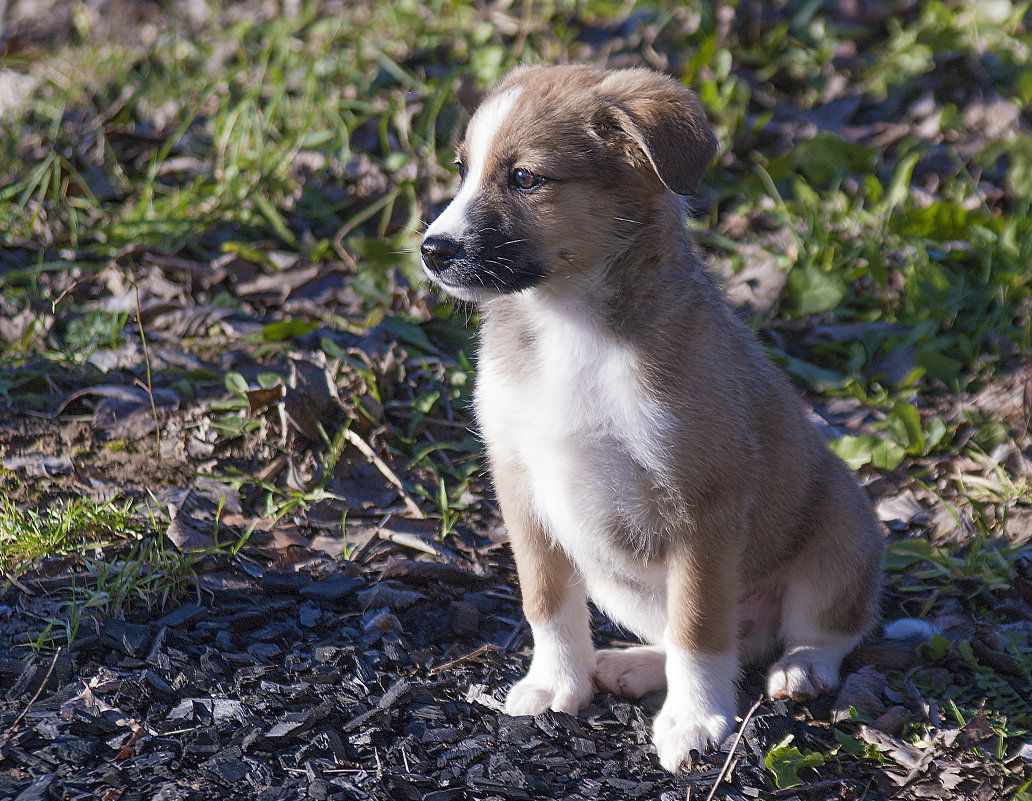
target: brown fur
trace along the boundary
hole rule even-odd
[[[564,553],[553,543],[549,541],[541,525],[528,510],[525,503],[526,492],[524,471],[518,465],[508,464],[493,465],[492,473],[495,478],[495,487],[515,557],[522,594],[524,612],[528,621],[537,623],[549,619],[558,613],[576,570]]]

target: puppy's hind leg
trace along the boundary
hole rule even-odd
[[[783,632],[786,641],[784,653],[770,668],[767,679],[767,689],[769,697],[799,700],[819,695],[838,686],[840,665],[843,659],[859,642],[863,632],[843,633],[831,631],[822,626],[814,613],[813,604],[820,601],[812,587],[797,584],[786,593],[783,620]]]
[[[663,647],[645,646],[636,646],[625,648],[600,650],[596,652],[595,681],[600,688],[609,692],[633,698],[639,698],[650,692],[666,688],[666,656]]]
[[[882,540],[869,505],[850,475],[834,477],[819,510],[814,536],[793,562],[783,600],[780,628],[785,647],[783,655],[768,672],[767,690],[770,697],[799,699],[816,696],[839,685],[840,663],[876,621],[879,596]],[[838,463],[843,473],[848,469]]]

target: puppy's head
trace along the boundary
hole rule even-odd
[[[427,231],[421,248],[424,268],[430,279],[459,299],[471,300],[524,290],[563,275],[574,275],[615,260],[642,227],[650,224],[661,201],[673,193],[688,194],[695,190],[717,147],[695,95],[672,78],[644,69],[606,71],[586,66],[524,67],[509,74],[487,97],[471,119],[456,159],[463,179],[459,193]]]

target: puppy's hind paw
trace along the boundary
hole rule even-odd
[[[595,681],[600,688],[609,692],[633,698],[638,698],[652,691],[662,689],[666,686],[665,665],[666,658],[663,648],[642,646],[620,649],[606,649],[596,652]]]
[[[701,755],[710,747],[718,747],[731,732],[733,727],[733,717],[725,715],[713,715],[700,719],[695,719],[667,711],[664,706],[655,720],[653,738],[659,761],[663,768],[672,773],[676,772],[682,767],[691,763],[691,752],[696,751]]]
[[[767,687],[770,698],[800,700],[815,697],[838,685],[838,667],[818,658],[813,658],[801,652],[785,657],[774,664],[768,672]]]
[[[594,693],[594,687],[589,679],[564,681],[546,681],[534,676],[528,675],[511,688],[506,698],[505,713],[510,716],[529,715],[537,715],[549,709],[574,715],[589,704]]]

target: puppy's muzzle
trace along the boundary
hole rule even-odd
[[[463,253],[463,246],[459,241],[445,236],[433,235],[425,238],[421,246],[421,252],[425,266],[434,274],[439,276],[449,268]]]

